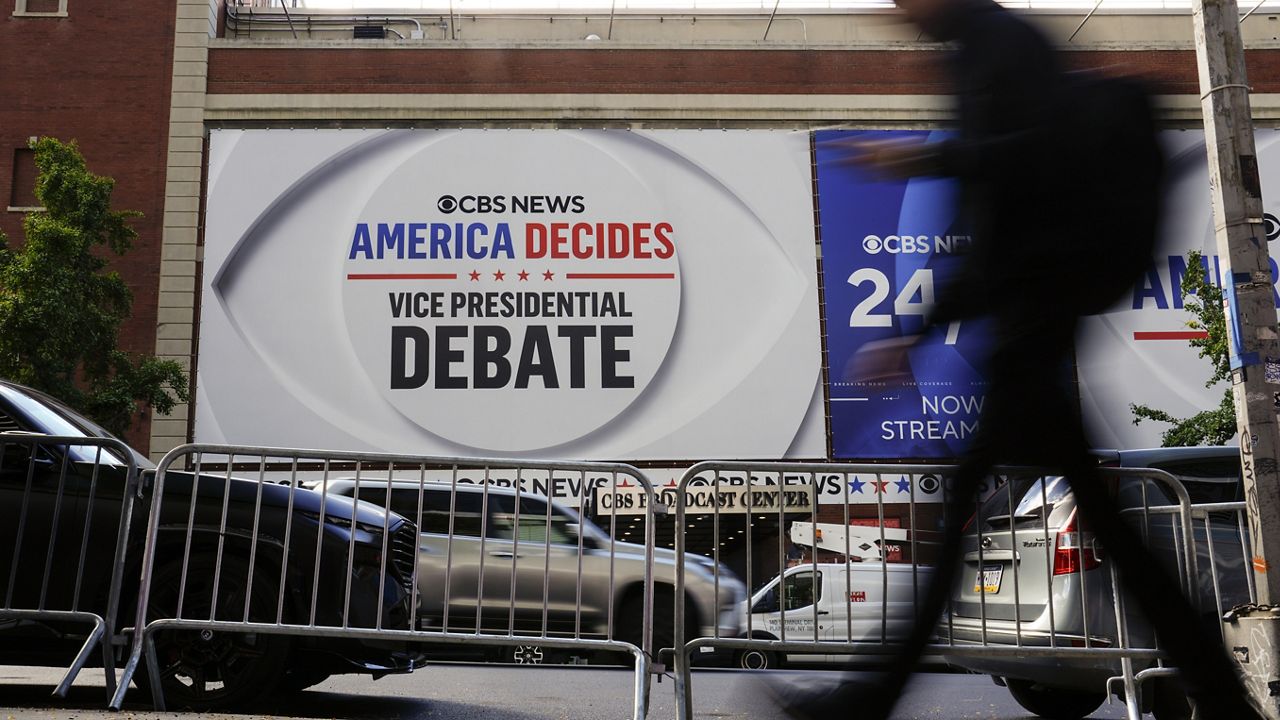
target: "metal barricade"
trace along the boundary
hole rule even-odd
[[[1186,513],[1181,506],[1154,506],[1124,511],[1124,515],[1141,513],[1143,529],[1150,527],[1152,518],[1169,517],[1180,527],[1185,517],[1190,523],[1190,545],[1176,547],[1180,559],[1185,558],[1179,566],[1184,588],[1204,619],[1213,618],[1226,639],[1223,619],[1234,607],[1257,602],[1253,573],[1249,561],[1252,556],[1247,520],[1247,507],[1245,502],[1194,503]],[[1178,668],[1167,666],[1162,659],[1156,666],[1136,672],[1135,681],[1141,689],[1148,680],[1177,675]],[[1128,618],[1128,623],[1149,638],[1151,632],[1143,618]],[[1175,545],[1183,538],[1174,538]]]
[[[648,480],[635,467],[619,464],[438,457],[234,446],[188,445],[169,452],[159,465],[147,531],[132,650],[111,707],[118,709],[131,676],[149,684],[157,710],[169,700],[195,708],[247,702],[278,684],[299,689],[326,678],[333,656],[376,673],[413,670],[425,643],[435,650],[487,647],[617,654],[634,659],[634,718],[647,715],[654,591],[653,492]],[[628,529],[604,530],[545,496],[565,487],[581,502],[594,490],[615,490],[620,486],[638,486],[646,500],[641,545],[615,540]],[[145,655],[146,670],[134,676]]]
[[[692,718],[691,662],[705,648],[763,661],[789,653],[886,659],[906,639],[929,577],[942,525],[950,466],[919,465],[710,462],[688,468],[670,498],[676,510],[677,593],[694,558],[686,544],[693,512],[712,525],[712,557],[718,567],[721,531],[728,515],[745,513],[746,556],[738,559],[752,596],[740,609],[737,635],[691,632],[677,610],[677,636],[685,640],[675,651],[677,717]],[[1111,563],[1104,563],[1105,551],[1077,518],[1066,479],[1036,468],[998,468],[965,527],[959,585],[953,589],[949,608],[927,652],[975,671],[999,675],[1012,661],[1053,668],[1051,678],[1084,684],[1100,703],[1115,680],[1123,683],[1128,716],[1139,718],[1139,671],[1162,655],[1148,626],[1133,622]],[[1188,494],[1175,477],[1161,471],[1103,468],[1102,478],[1116,482],[1122,507],[1130,507],[1146,538],[1167,537],[1154,551],[1166,559],[1189,592],[1199,576],[1195,538]],[[765,537],[767,564],[757,560],[753,535]]]
[[[48,646],[64,638],[80,643],[81,633],[66,628],[89,625],[70,665],[53,693],[64,698],[78,673],[91,661],[95,647],[99,648],[109,698],[116,690],[114,642],[117,632],[127,546],[141,542],[141,532],[131,532],[131,519],[139,494],[139,477],[131,450],[118,441],[96,438],[0,433],[0,534],[6,544],[0,547],[0,576],[4,583],[0,621],[5,621],[7,641],[27,637],[33,653],[50,650]]]

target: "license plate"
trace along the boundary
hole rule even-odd
[[[999,592],[1003,571],[1003,565],[996,564],[994,565],[986,565],[978,572],[973,589],[974,593],[981,593],[994,594]]]

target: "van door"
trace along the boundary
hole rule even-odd
[[[810,567],[799,566],[788,570],[780,582],[775,579],[758,598],[752,609],[752,630],[765,632],[780,640],[813,643],[815,652],[821,650],[817,644],[823,632],[827,615],[821,603],[823,573]],[[807,660],[816,659],[811,656]]]

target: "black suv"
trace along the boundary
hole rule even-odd
[[[300,627],[296,633],[246,633],[172,629],[156,632],[156,656],[169,707],[205,709],[244,705],[278,688],[302,689],[337,673],[381,674],[412,671],[421,657],[401,642],[323,636],[323,628],[375,628],[408,630],[411,622],[410,602],[417,533],[415,524],[375,506],[274,483],[237,479],[228,472],[167,472],[159,521],[147,621],[164,618],[245,621]],[[60,621],[55,611],[87,611],[106,617],[130,460],[140,469],[124,560],[116,630],[134,626],[146,528],[152,504],[156,466],[131,449],[43,442],[31,435],[111,438],[107,431],[45,394],[0,380],[0,432],[26,435],[0,435],[0,664],[68,666],[87,636],[86,625]],[[133,678],[141,685],[148,683],[147,669],[140,667]],[[104,661],[98,652],[89,661]]]

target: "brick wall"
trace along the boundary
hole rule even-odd
[[[780,94],[845,94],[908,95],[945,93],[940,52],[913,50],[858,50],[484,49],[304,48],[220,47],[209,50],[209,94],[324,93],[423,93]],[[1198,79],[1194,52],[1187,50],[1095,51],[1066,52],[1064,56],[1073,68],[1104,67],[1149,78],[1160,93],[1198,94]],[[1247,53],[1249,77],[1255,92],[1280,92],[1280,51],[1260,50]]]
[[[0,0],[0,137],[0,227],[14,243],[22,240],[22,215],[2,210],[11,198],[14,148],[25,146],[28,136],[52,136],[65,140],[76,139],[92,171],[116,178],[115,208],[141,211],[145,216],[133,223],[140,236],[132,253],[112,263],[126,279],[134,295],[133,317],[122,332],[123,347],[134,352],[154,351],[162,213],[164,207],[166,150],[175,7],[172,0],[137,0],[131,3],[71,2],[66,18],[12,17],[13,0]],[[129,440],[144,448],[148,434],[146,424],[131,432]]]

